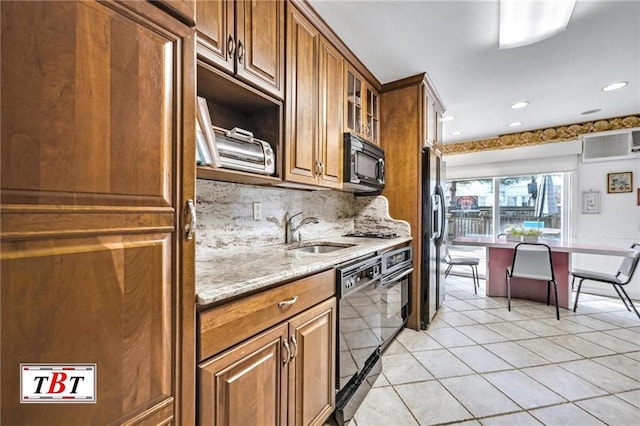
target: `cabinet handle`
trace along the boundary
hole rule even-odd
[[[235,48],[235,41],[232,35],[229,35],[228,42],[228,55],[230,58],[233,57],[234,52]]]
[[[186,240],[192,240],[195,233],[196,223],[196,213],[195,206],[193,200],[189,199],[187,202],[187,206],[185,210],[185,215],[189,216],[189,221],[185,226],[184,230],[186,235]]]
[[[324,174],[324,166],[322,162],[319,162],[319,174],[322,175]]]
[[[284,366],[286,366],[289,361],[291,358],[291,353],[288,342],[285,338],[285,340],[283,340],[283,345],[286,350],[286,355],[282,360]]]
[[[278,307],[281,308],[292,305],[297,302],[298,296],[295,296],[290,299],[283,301],[282,301],[278,303]]]
[[[293,360],[293,359],[297,354],[298,349],[297,347],[297,343],[295,337],[296,336],[291,336],[290,341],[291,339],[291,345],[293,349],[293,351],[290,359]]]
[[[240,40],[238,43],[238,61],[239,63],[243,63],[244,55],[244,47],[242,42]]]

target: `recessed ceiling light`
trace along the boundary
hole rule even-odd
[[[587,115],[596,113],[602,111],[602,109],[598,109],[600,108],[596,109],[593,109],[582,112],[581,115]]]
[[[455,136],[463,135],[462,134],[462,132],[460,131],[453,131],[455,132],[451,132],[450,135]]]
[[[627,85],[629,83],[625,81],[621,81],[619,82],[613,83],[606,86],[602,88],[602,91],[608,92],[609,91],[613,91],[621,88]]]
[[[512,104],[510,107],[512,109],[520,109],[525,107],[528,106],[529,102],[527,101],[523,101]]]
[[[513,122],[508,125],[510,127],[515,127],[520,126],[524,123],[517,121],[519,122]]]
[[[445,116],[440,119],[441,122],[451,121],[455,119],[455,116]]]

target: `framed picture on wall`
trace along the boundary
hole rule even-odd
[[[600,214],[600,191],[582,191],[582,214]]]
[[[617,173],[607,173],[607,193],[625,193],[632,192],[633,183],[632,176],[632,172],[621,172]]]

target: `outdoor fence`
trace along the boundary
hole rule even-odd
[[[496,232],[492,229],[492,221],[493,209],[490,207],[481,207],[476,210],[463,210],[448,209],[447,213],[448,225],[448,238],[451,239],[461,236],[494,236],[503,231],[510,226],[523,226],[525,221],[543,222],[541,227],[561,229],[561,213],[560,208],[557,214],[539,218],[535,217],[535,209],[532,205],[531,207],[501,207],[500,212],[500,219],[501,229]]]

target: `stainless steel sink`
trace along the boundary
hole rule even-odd
[[[319,253],[327,253],[335,251],[354,246],[354,244],[332,243],[314,243],[300,246],[298,245],[288,248],[289,252],[290,251],[321,254]]]

